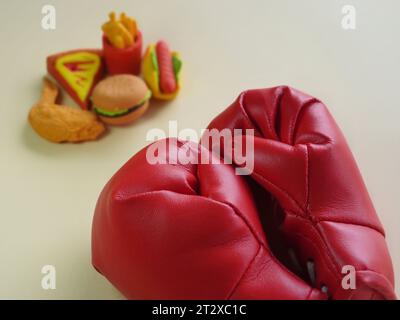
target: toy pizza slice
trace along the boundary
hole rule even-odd
[[[60,53],[47,57],[47,71],[73,99],[83,110],[89,109],[90,105],[90,98],[92,90],[99,80],[101,80],[103,73],[103,64],[101,50],[89,49],[77,50]]]

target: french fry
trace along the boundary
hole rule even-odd
[[[114,11],[109,16],[110,20],[102,25],[102,29],[107,38],[114,47],[120,48],[124,48],[128,47],[133,44],[134,39],[132,35],[121,21],[117,21]],[[132,24],[129,21],[128,24]]]
[[[120,16],[120,21],[131,34],[132,35],[132,39],[135,39],[137,35],[137,25],[135,20],[129,17],[123,12]]]

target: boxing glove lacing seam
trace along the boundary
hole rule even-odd
[[[328,248],[326,239],[317,226],[318,223],[324,221],[330,221],[338,223],[342,222],[352,224],[358,226],[363,226],[368,227],[378,232],[384,236],[384,233],[377,227],[373,225],[366,225],[353,221],[349,222],[349,221],[344,222],[333,219],[331,220],[325,220],[316,218],[310,210],[310,189],[309,168],[310,164],[309,153],[309,144],[305,144],[306,148],[306,166],[305,181],[306,187],[305,204],[305,208],[303,209],[299,202],[292,197],[287,191],[279,187],[261,175],[253,172],[253,176],[258,177],[281,192],[286,195],[287,198],[294,202],[299,212],[284,210],[298,218],[300,218],[311,224],[311,230],[320,240],[325,248],[324,252],[317,248],[321,255],[321,257],[328,267],[329,272],[336,278],[340,277],[338,274],[339,266],[332,253]],[[289,126],[289,138],[292,145],[295,138],[296,129],[296,125],[299,115],[305,110],[304,106],[309,106],[315,103],[321,103],[318,99],[312,98],[304,103],[296,112],[294,119],[291,122]],[[257,125],[257,121],[253,121],[244,106],[244,96],[249,91],[243,91],[238,100],[239,107],[245,119],[256,129],[262,132]],[[274,98],[273,102],[272,115],[273,119],[276,115],[276,111],[280,106],[280,100],[287,87],[283,87]],[[278,133],[272,129],[271,120],[267,113],[265,119],[271,135],[276,137]],[[308,240],[314,245],[311,240],[307,238],[304,235],[300,234],[298,235]]]
[[[255,254],[250,260],[248,264],[241,275],[238,280],[233,287],[225,299],[226,300],[230,300],[233,295],[234,295],[237,289],[241,283],[243,279],[249,270],[256,259],[260,252],[263,247],[263,245],[258,242],[259,246]],[[271,260],[272,262],[272,258],[270,258],[267,260],[268,264]]]
[[[335,267],[338,268],[338,266],[331,255],[330,251],[327,247],[325,242],[319,234],[315,229],[311,229],[317,233],[318,237],[322,240],[322,244],[325,246],[324,250],[321,249],[316,246],[312,240],[307,237],[303,234],[298,232],[293,232],[292,234],[305,240],[310,243],[312,247],[316,248],[319,253],[321,257],[328,257],[328,261],[326,261],[326,258],[322,258],[328,268],[324,270],[329,270],[329,272],[333,277],[336,281],[340,281],[340,277],[337,268],[335,271]],[[330,263],[328,262],[330,259]],[[334,292],[332,292],[333,296]]]
[[[238,98],[238,103],[241,110],[248,123],[247,125],[250,127],[254,127],[255,130],[258,135],[261,135],[262,130],[261,130],[251,118],[247,112],[244,107],[243,101],[244,97],[247,92],[248,91],[245,91],[241,93]],[[267,118],[267,123],[269,127],[270,131],[271,129],[271,125],[270,125],[268,117]]]
[[[313,217],[310,211],[308,210],[309,206],[309,186],[310,188],[309,179],[309,163],[308,150],[308,146],[306,145],[305,153],[306,159],[306,172],[305,176],[306,184],[306,194],[305,209],[303,209],[301,205],[285,190],[279,187],[267,179],[263,176],[255,172],[252,174],[265,182],[271,185],[282,192],[284,194],[292,201],[295,203],[301,213],[302,212],[305,216],[301,217],[306,221],[312,224],[312,228],[317,234],[326,248],[327,252],[321,256],[328,256],[328,258],[333,266],[336,269],[334,273],[334,278],[337,278],[337,270],[339,270],[339,267],[334,259],[331,252],[328,249],[325,241],[322,236],[318,230],[314,230],[315,226],[313,222]],[[294,211],[285,209],[284,208],[285,212],[290,212],[295,213],[296,218],[297,217],[301,216]],[[332,270],[329,271],[332,273]]]
[[[246,267],[231,293],[227,298],[228,300],[232,296],[237,288],[240,284],[243,278],[247,273],[260,251],[262,248],[269,254],[267,262],[271,262],[272,261],[282,269],[295,278],[303,282],[310,287],[310,291],[307,296],[308,298],[314,289],[316,289],[309,285],[300,277],[299,277],[281,263],[275,256],[269,247],[260,240],[248,221],[239,213],[240,211],[235,208],[232,204],[224,202],[220,202],[210,198],[205,198],[227,206],[243,221],[248,228],[250,232],[259,245],[260,246],[255,255],[249,262],[248,266]]]
[[[124,202],[136,198],[148,195],[154,194],[158,194],[166,192],[168,193],[172,193],[184,196],[195,196],[200,197],[208,201],[227,207],[236,216],[242,221],[247,228],[249,230],[250,234],[257,243],[259,247],[258,247],[254,256],[250,260],[236,284],[233,287],[226,299],[228,299],[232,296],[244,277],[259,253],[262,248],[268,252],[270,256],[269,256],[267,261],[273,261],[283,268],[291,274],[296,277],[291,271],[283,266],[280,261],[276,259],[271,250],[264,244],[250,225],[250,223],[238,212],[241,212],[229,203],[225,202],[221,202],[211,198],[202,195],[196,194],[184,194],[180,193],[170,190],[153,190],[129,195],[119,196],[114,198],[115,200]]]
[[[267,183],[281,192],[296,205],[297,209],[304,215],[301,215],[297,212],[290,210],[284,209],[285,211],[303,219],[308,222],[312,224],[314,230],[323,243],[327,249],[327,252],[323,255],[328,257],[331,262],[336,270],[335,274],[338,274],[339,266],[336,262],[330,250],[328,250],[326,242],[319,230],[315,228],[315,224],[323,221],[340,222],[342,221],[328,220],[321,220],[316,217],[311,213],[309,209],[310,199],[310,191],[309,166],[308,145],[305,145],[306,149],[305,155],[306,157],[306,172],[305,176],[306,184],[306,194],[305,209],[303,209],[299,202],[295,199],[285,190],[270,181],[263,176],[253,171],[253,176],[257,177]],[[369,227],[374,230],[382,234],[379,229],[371,225],[364,225],[365,227]],[[349,224],[353,224],[358,226],[362,224],[348,222]],[[334,277],[337,278],[337,276]]]

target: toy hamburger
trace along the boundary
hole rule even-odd
[[[141,78],[131,75],[119,75],[111,76],[99,82],[93,91],[92,100],[94,111],[97,113],[101,120],[108,124],[115,125],[122,125],[132,122],[144,114],[149,105],[149,100],[151,96],[151,92]]]
[[[179,77],[182,65],[182,62],[177,52],[171,52],[167,43],[161,40],[154,45],[149,45],[142,60],[142,69],[143,77],[152,92],[153,97],[162,100],[169,100],[174,99],[180,90],[180,77]]]

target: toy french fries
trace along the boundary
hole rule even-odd
[[[136,22],[134,19],[130,18],[124,13],[123,12],[120,16],[120,20],[124,27],[129,31],[132,36],[133,39],[135,39],[138,31]]]
[[[103,52],[105,61],[109,74],[113,75],[118,74],[133,74],[137,75],[140,73],[142,46],[142,36],[140,31],[139,31],[135,20],[129,17],[124,13],[121,14],[118,21],[114,11],[109,16],[109,21],[103,24],[102,28],[103,32]]]

